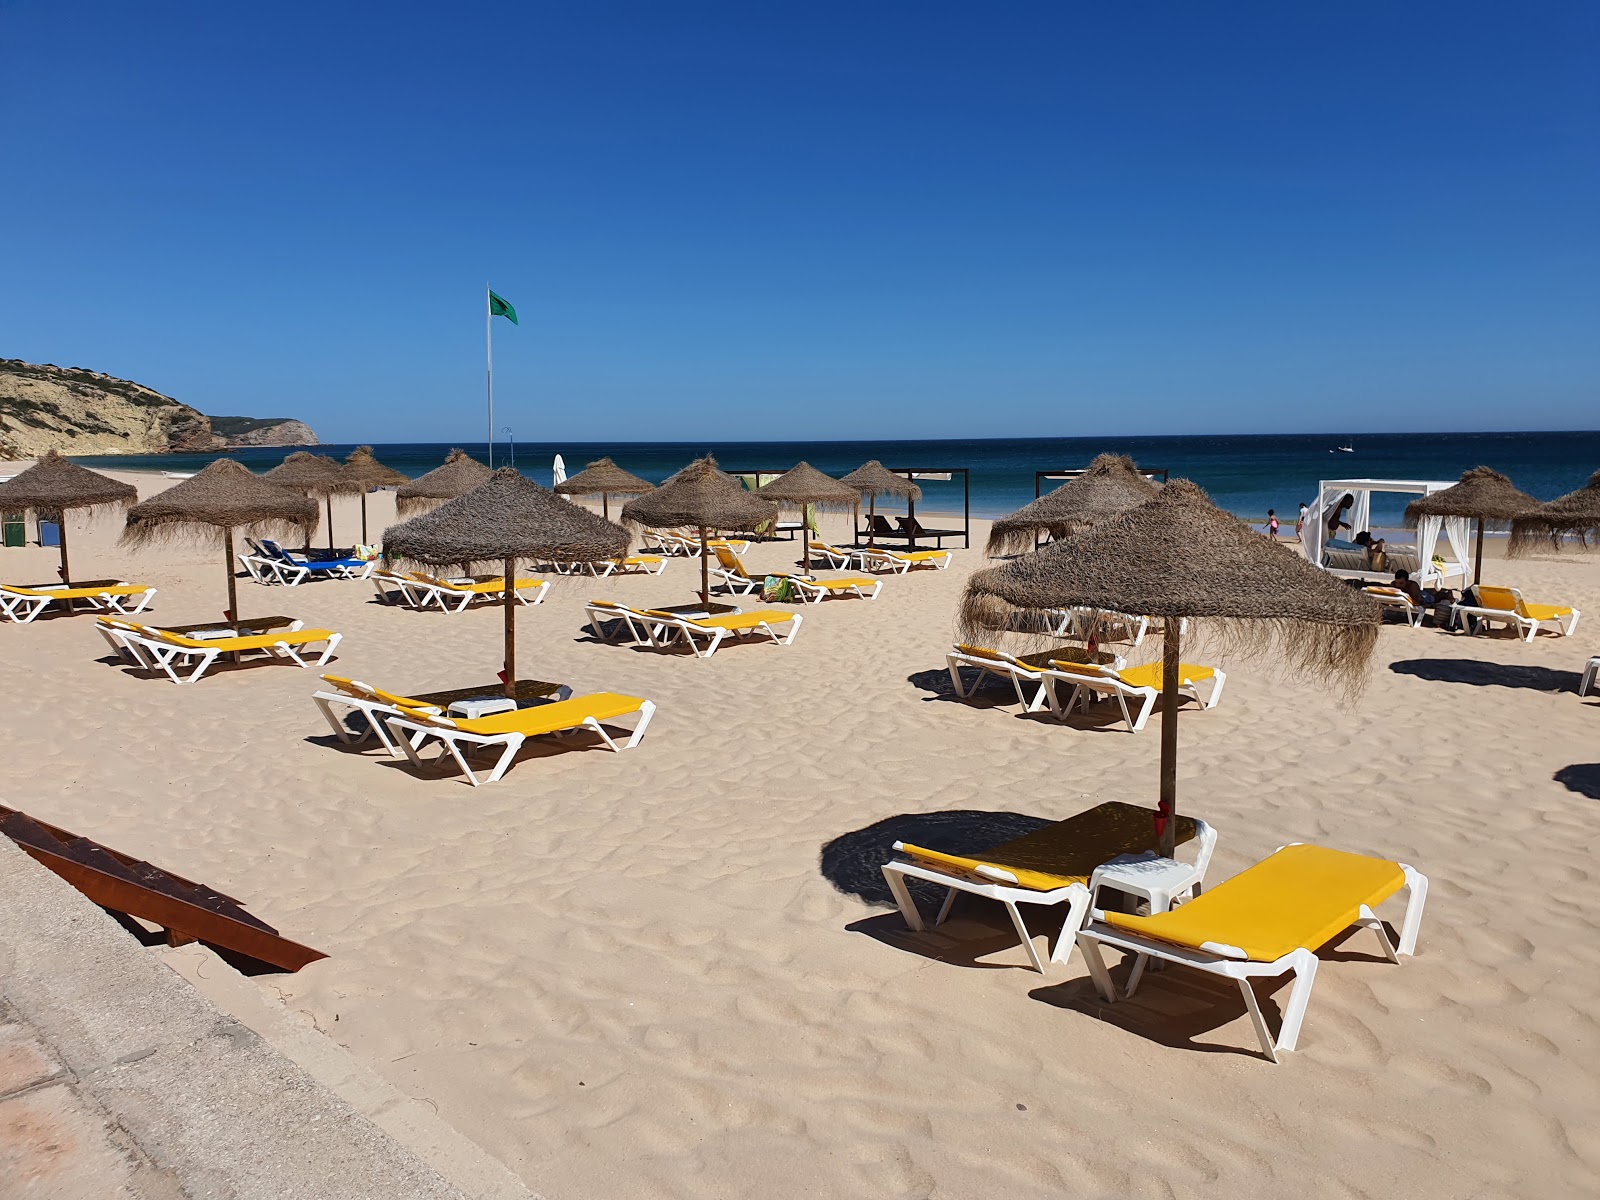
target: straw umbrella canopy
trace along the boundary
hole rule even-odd
[[[515,698],[515,570],[518,559],[539,559],[596,563],[623,554],[630,538],[624,529],[560,498],[510,466],[494,471],[487,482],[433,510],[387,529],[384,541],[385,561],[404,560],[434,569],[462,564],[488,564],[503,574],[504,680],[507,695]]]
[[[1094,458],[1083,473],[992,524],[986,553],[1001,556],[1034,549],[1037,536],[1047,533],[1055,540],[1150,501],[1161,488],[1142,474],[1130,457],[1103,453]]]
[[[441,466],[399,487],[396,494],[397,512],[403,518],[429,511],[444,502],[464,495],[488,481],[492,473],[488,467],[469,456],[464,450],[457,448],[451,450]]]
[[[1217,631],[1236,651],[1265,653],[1312,676],[1359,685],[1378,635],[1380,611],[1374,601],[1218,509],[1195,483],[1175,479],[1147,503],[1004,564],[975,573],[969,581],[959,617],[965,640],[978,641],[1010,627],[1014,613],[1082,606],[1104,611],[1145,614],[1164,620],[1160,779],[1157,830],[1163,856],[1173,855],[1176,796],[1177,710],[1180,670],[1180,622],[1186,617]]]
[[[1473,518],[1477,520],[1474,584],[1481,582],[1485,523],[1503,526],[1516,517],[1540,505],[1536,499],[1517,489],[1506,476],[1489,468],[1480,466],[1465,472],[1457,484],[1412,502],[1405,508],[1405,520],[1413,525],[1424,516]]]
[[[235,529],[250,529],[263,536],[282,536],[297,530],[307,537],[319,518],[315,501],[253,474],[239,462],[225,458],[214,461],[199,473],[135,505],[127,514],[123,542],[138,546],[165,539],[175,540],[220,530],[222,534],[230,619],[239,620],[233,551],[233,534]]]
[[[848,511],[859,504],[860,493],[856,488],[817,470],[804,460],[787,472],[756,490],[756,496],[779,503],[793,505],[799,508],[802,530],[804,571],[810,572],[810,542],[806,511],[808,505],[835,511]]]
[[[601,495],[603,508],[602,516],[609,520],[609,495],[640,495],[654,490],[655,485],[621,468],[608,456],[587,464],[584,470],[555,485],[554,492],[566,495]]]
[[[366,495],[373,488],[405,485],[411,482],[410,477],[379,462],[375,457],[371,446],[363,445],[347,456],[340,472],[340,490],[359,492],[361,499],[362,528],[361,539],[363,544],[368,543],[368,528]]]
[[[348,485],[343,481],[341,464],[330,456],[316,455],[306,451],[296,451],[287,456],[280,465],[266,472],[263,477],[274,484],[325,500],[327,507],[327,525],[328,549],[334,546],[331,506],[331,494],[348,490]]]
[[[51,450],[35,464],[0,486],[0,509],[32,509],[42,518],[57,521],[59,530],[60,577],[70,586],[66,513],[71,510],[125,509],[137,500],[136,488],[73,463],[57,451]]]
[[[1551,501],[1532,508],[1513,518],[1509,551],[1516,555],[1545,540],[1558,549],[1563,536],[1575,536],[1585,545],[1591,535],[1600,535],[1600,471],[1596,471],[1585,486]]]
[[[842,477],[840,482],[852,487],[869,500],[869,530],[868,547],[875,546],[872,518],[876,516],[875,503],[878,494],[901,496],[913,503],[922,499],[921,488],[905,476],[896,474],[888,470],[877,460],[869,460],[860,467]]]
[[[659,487],[627,503],[620,513],[625,523],[653,528],[698,527],[701,544],[701,604],[710,604],[707,529],[752,531],[766,521],[776,520],[778,505],[746,491],[737,480],[723,472],[710,455],[688,465]]]

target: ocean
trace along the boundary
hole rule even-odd
[[[710,452],[729,470],[783,471],[802,459],[828,474],[842,475],[874,457],[890,468],[967,468],[973,516],[994,517],[1013,511],[1035,496],[1035,472],[1083,467],[1098,452],[1126,453],[1142,466],[1195,480],[1223,507],[1246,519],[1262,521],[1270,507],[1290,530],[1300,501],[1313,502],[1319,481],[1349,478],[1453,480],[1469,468],[1485,464],[1505,473],[1523,490],[1544,501],[1583,485],[1600,464],[1600,431],[1579,432],[1322,435],[1234,435],[897,441],[705,442],[496,443],[497,466],[510,460],[531,477],[549,486],[552,457],[562,453],[570,474],[604,454],[645,479],[660,481],[702,453]],[[440,464],[453,443],[374,443],[379,460],[415,477]],[[194,471],[222,454],[76,457],[75,462],[99,468]],[[961,512],[963,501],[961,476],[945,481],[923,479],[922,511]],[[1373,527],[1399,526],[1405,496],[1373,495]],[[275,466],[289,451],[283,448],[247,448],[227,454],[259,472]],[[323,445],[315,451],[342,458],[355,446]],[[459,443],[481,462],[487,455],[485,443]],[[1046,492],[1058,484],[1047,479],[1039,485]]]

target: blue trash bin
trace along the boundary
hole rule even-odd
[[[58,547],[60,543],[60,528],[58,523],[49,521],[39,521],[40,546]]]

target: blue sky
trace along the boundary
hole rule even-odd
[[[1600,5],[1586,4],[836,4],[240,5],[0,2],[0,131],[10,169],[0,195],[0,356],[89,367],[149,384],[213,414],[300,416],[334,442],[482,439],[484,281],[518,306],[521,326],[496,322],[496,416],[525,439],[1003,436],[1223,431],[1594,428],[1600,409]]]

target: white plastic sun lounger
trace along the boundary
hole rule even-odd
[[[1159,661],[1130,668],[1052,661],[1049,668],[1042,673],[1051,710],[1062,720],[1069,716],[1075,703],[1087,714],[1090,694],[1098,694],[1115,700],[1130,733],[1140,732],[1145,726],[1154,704],[1161,694],[1163,664]],[[1220,669],[1193,664],[1180,664],[1180,691],[1201,702],[1206,709],[1215,708],[1226,681],[1226,673]],[[1072,687],[1064,706],[1060,701],[1057,689],[1061,684]],[[1210,692],[1202,697],[1196,685],[1206,680],[1211,680]],[[1140,705],[1137,717],[1130,715],[1129,699]]]
[[[857,551],[862,569],[891,572],[903,575],[914,569],[922,568],[940,570],[947,570],[954,559],[951,551],[941,549],[929,550],[899,551],[878,547],[869,547]]]
[[[385,691],[362,682],[324,674],[324,679],[333,689],[314,693],[313,699],[332,730],[342,743],[358,745],[374,737],[390,757],[397,758],[403,754],[387,724],[387,717],[408,717],[415,720],[443,714],[444,709],[414,698]],[[346,714],[359,711],[363,718],[359,731],[352,732]],[[562,684],[553,695],[556,700],[565,700],[571,697],[571,689]],[[423,735],[413,735],[413,745],[419,745],[425,739]]]
[[[1027,712],[1039,712],[1046,706],[1048,699],[1043,669],[1024,664],[1008,653],[965,644],[958,644],[946,656],[947,666],[956,696],[966,701],[974,694],[986,674],[1012,682],[1019,702]],[[978,673],[970,687],[966,685],[961,673],[963,666]],[[1036,686],[1031,700],[1024,689],[1024,683]]]
[[[121,581],[96,581],[69,587],[64,584],[20,585],[0,585],[0,614],[19,624],[32,622],[52,604],[78,600],[84,601],[90,608],[130,615],[142,612],[156,593],[157,588]]]
[[[501,779],[525,741],[530,737],[590,731],[614,752],[634,747],[641,740],[656,709],[653,701],[611,693],[597,693],[470,719],[454,719],[442,716],[406,715],[386,718],[395,742],[418,771],[425,765],[418,751],[428,738],[437,738],[444,748],[440,758],[450,755],[474,787]],[[468,756],[484,750],[499,750],[499,756],[486,777],[480,780],[468,762]],[[629,737],[620,746],[602,724],[636,714],[638,719]]]
[[[1065,906],[1063,924],[1049,958],[1053,964],[1069,961],[1075,937],[1091,911],[1090,881],[1100,863],[1085,861],[1086,849],[1104,841],[1094,828],[1100,810],[1091,810],[969,857],[939,852],[897,841],[893,848],[899,857],[882,866],[883,875],[909,928],[919,933],[925,929],[924,920],[904,880],[911,877],[948,889],[934,925],[943,925],[959,892],[996,901],[1005,907],[1033,968],[1042,974],[1047,969],[1029,933],[1018,905]],[[1171,897],[1175,900],[1195,893],[1202,883],[1216,843],[1216,831],[1204,821],[1195,820],[1196,858],[1186,886]],[[1115,858],[1122,850],[1104,850],[1097,854],[1090,849],[1087,858]],[[1104,886],[1115,887],[1115,880],[1108,880]]]
[[[505,581],[499,577],[485,581],[475,581],[469,578],[444,579],[414,572],[408,576],[411,591],[416,599],[416,607],[423,608],[436,603],[444,612],[461,613],[475,602],[499,604],[503,599]],[[517,602],[522,605],[536,605],[542,603],[549,587],[549,581],[518,578],[513,582],[513,589]]]
[[[654,643],[650,630],[656,622],[649,620],[643,610],[634,609],[613,601],[595,599],[587,603],[585,610],[590,627],[597,639],[603,642],[618,644],[629,642]]]
[[[778,645],[791,645],[804,619],[799,613],[769,609],[700,618],[690,618],[659,610],[646,610],[634,614],[636,622],[644,623],[647,634],[658,649],[669,649],[680,640],[699,658],[710,658],[725,640],[741,641],[764,638]],[[788,623],[787,636],[780,635],[777,627]]]
[[[1384,611],[1399,614],[1409,627],[1415,628],[1419,626],[1425,610],[1416,604],[1406,592],[1394,587],[1373,585],[1362,588],[1362,592],[1377,602]]]
[[[768,574],[788,579],[802,602],[814,604],[832,596],[853,595],[866,600],[874,600],[881,591],[883,581],[863,576],[850,576],[825,580],[806,575],[780,571],[753,576],[744,565],[738,553],[727,547],[717,547],[718,565],[709,569],[709,574],[721,580],[730,592],[737,595],[750,595],[763,588]]]
[[[1140,916],[1097,912],[1076,937],[1097,988],[1108,1003],[1117,1001],[1116,989],[1100,951],[1105,945],[1136,957],[1125,994],[1133,995],[1151,958],[1175,963],[1236,981],[1266,1056],[1276,1064],[1279,1052],[1295,1049],[1319,963],[1315,951],[1352,926],[1373,929],[1390,961],[1414,954],[1427,893],[1428,879],[1408,865],[1310,845],[1290,845],[1169,913]],[[1276,1040],[1271,1036],[1250,982],[1255,977],[1276,977],[1291,972],[1295,977]],[[1397,948],[1373,909],[1403,888],[1409,895]]]
[[[1456,605],[1456,613],[1474,617],[1484,629],[1493,621],[1504,622],[1516,628],[1519,637],[1531,643],[1542,625],[1549,624],[1559,636],[1572,636],[1580,616],[1580,610],[1567,606],[1526,603],[1518,589],[1475,585],[1476,605]]]
[[[326,629],[305,629],[298,620],[292,627],[256,635],[198,638],[147,627],[138,627],[122,635],[150,669],[164,674],[176,684],[194,684],[225,654],[259,653],[289,661],[303,668],[326,666],[343,635]],[[303,652],[310,644],[324,642],[323,650],[313,663]]]

